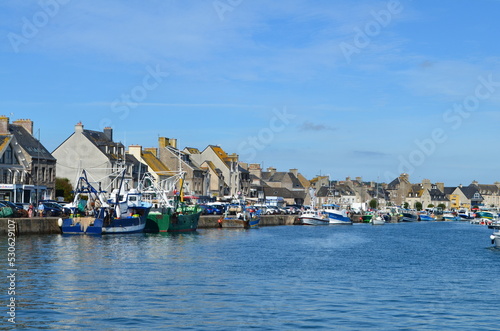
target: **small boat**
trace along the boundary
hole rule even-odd
[[[242,228],[247,229],[256,228],[259,226],[261,215],[261,211],[253,208],[249,207],[242,206],[240,210],[242,211],[233,216],[229,215],[229,210],[218,220],[219,228]]]
[[[418,221],[418,216],[416,212],[409,210],[403,210],[402,213],[401,222],[414,222]]]
[[[492,234],[490,236],[491,242],[496,248],[500,248],[500,221],[497,220],[488,225],[488,228],[494,230]]]
[[[348,212],[344,209],[340,210],[340,206],[339,206],[335,204],[325,204],[322,209],[321,212],[328,218],[329,224],[336,225],[352,225],[352,221],[348,214]]]
[[[443,220],[446,221],[460,221],[461,219],[458,215],[457,213],[453,212],[445,211],[443,214]]]
[[[462,209],[458,211],[458,215],[461,221],[470,221],[474,218],[470,212],[464,209]]]
[[[474,219],[470,221],[471,223],[472,224],[489,225],[493,224],[496,220],[496,216],[492,212],[484,211],[481,211],[477,212]]]
[[[384,225],[386,222],[385,218],[381,215],[374,215],[371,220],[370,223],[373,225]]]
[[[431,213],[431,215],[425,212],[421,213],[420,212],[419,217],[420,221],[434,221],[436,220],[434,216]]]
[[[301,213],[299,216],[299,223],[303,225],[326,225],[330,224],[330,220],[329,219],[323,212],[314,210],[309,210],[311,211],[306,211]]]

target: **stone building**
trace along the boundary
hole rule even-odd
[[[33,134],[33,122],[28,119],[15,120],[12,124],[7,116],[0,116],[0,200],[9,200],[18,203],[35,203],[39,200],[44,199],[55,199],[55,191],[56,160]]]
[[[146,166],[141,163],[132,155],[125,153],[125,148],[123,144],[118,142],[113,142],[113,130],[109,127],[105,128],[103,132],[84,129],[83,123],[77,123],[74,128],[74,132],[60,145],[52,152],[52,156],[57,159],[57,173],[59,178],[68,178],[74,186],[84,169],[88,173],[90,183],[97,188],[110,192],[114,189],[119,187],[123,172],[125,173],[123,177],[129,188],[136,187],[140,179],[139,176],[147,170]]]

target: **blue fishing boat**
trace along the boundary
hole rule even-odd
[[[153,204],[142,201],[142,196],[140,192],[134,189],[130,190],[125,188],[124,174],[123,170],[119,188],[114,190],[109,199],[105,199],[105,191],[97,190],[89,183],[85,170],[79,180],[74,201],[70,207],[72,213],[69,218],[58,220],[63,234],[114,234],[137,233],[143,232],[145,227],[147,218]]]
[[[325,215],[329,222],[329,224],[338,225],[352,225],[353,223],[348,213],[345,209],[340,210],[340,206],[339,206],[335,204],[325,204],[321,210],[321,212]]]
[[[89,183],[86,171],[84,169],[75,187],[75,196],[72,203],[68,206],[72,213],[68,217],[59,219],[58,224],[63,234],[85,234],[102,235],[103,220],[96,217],[95,212],[90,209],[91,206],[99,205],[102,198],[97,190]]]

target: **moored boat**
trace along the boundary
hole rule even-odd
[[[329,224],[336,225],[352,225],[352,221],[348,213],[345,209],[340,210],[340,206],[333,204],[324,204],[323,207],[321,211],[327,218],[329,222]]]
[[[414,222],[418,221],[418,216],[416,212],[409,210],[403,210],[402,213],[401,222]]]
[[[229,215],[228,211],[223,215],[221,217],[218,222],[220,228],[242,228],[247,229],[256,228],[259,226],[261,215],[261,211],[253,208],[242,206],[241,211],[235,215]]]
[[[299,216],[299,223],[303,225],[326,225],[330,224],[330,221],[327,216],[320,211],[310,210],[311,211],[306,211],[301,213]]]
[[[370,221],[371,224],[374,225],[384,225],[386,222],[385,218],[382,215],[378,214],[377,215],[373,215],[372,219]]]
[[[141,190],[153,200],[155,200],[155,206],[150,212],[147,221],[145,232],[151,233],[166,232],[193,232],[197,230],[200,216],[203,210],[197,204],[193,205],[186,204],[183,200],[183,186],[185,173],[180,171],[161,183],[158,183],[154,177],[150,174],[146,173],[141,183]],[[180,190],[176,189],[179,184]]]

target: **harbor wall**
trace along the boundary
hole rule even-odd
[[[36,217],[32,218],[15,218],[9,219],[0,218],[0,236],[7,236],[9,229],[9,224],[11,229],[15,229],[16,235],[50,234],[60,234],[61,231],[58,225],[58,217],[47,217],[43,218]],[[269,226],[292,225],[297,224],[297,215],[267,215],[262,217],[259,226]],[[219,228],[218,221],[221,216],[210,216],[201,216],[200,219],[198,228],[200,229]]]
[[[0,235],[7,235],[10,228],[15,230],[16,235],[48,234],[60,234],[61,231],[58,225],[58,219],[60,218],[48,217],[43,218],[37,217],[32,218],[14,218],[10,219],[4,218],[0,218]]]

